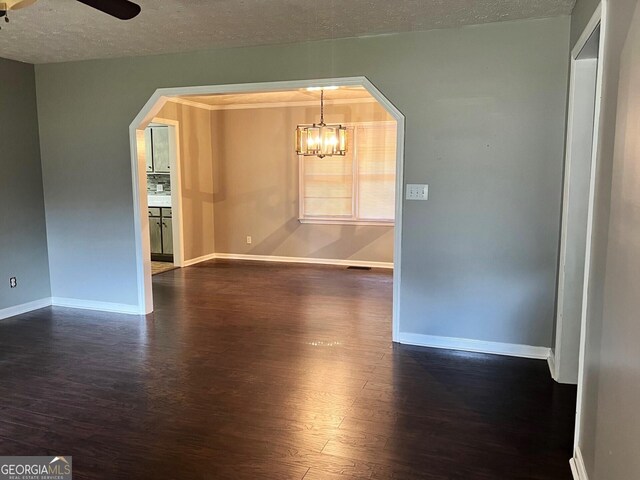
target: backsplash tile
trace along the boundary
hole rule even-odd
[[[147,174],[147,187],[148,195],[171,196],[171,191],[170,176],[165,174]],[[162,185],[163,191],[158,193],[157,189],[157,185]]]

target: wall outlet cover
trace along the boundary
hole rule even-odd
[[[426,184],[406,184],[406,200],[419,200],[424,201],[428,200],[429,186]]]

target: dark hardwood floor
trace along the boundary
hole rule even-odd
[[[553,383],[545,361],[396,346],[390,343],[392,278],[388,271],[360,271],[331,267],[214,261],[154,276],[155,315],[144,318],[58,308],[46,309],[0,322],[0,455],[73,455],[75,479],[290,479],[323,480],[352,479],[569,480],[576,389]]]

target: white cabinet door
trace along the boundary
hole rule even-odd
[[[168,255],[173,255],[173,240],[172,219],[163,217],[162,220],[162,230],[163,254]]]
[[[169,127],[152,127],[151,130],[153,150],[153,161],[154,171],[158,173],[169,173],[170,171],[169,133]]]
[[[161,217],[149,217],[150,242],[152,254],[162,254],[162,240]]]

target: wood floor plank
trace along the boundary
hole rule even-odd
[[[152,479],[456,480],[571,480],[568,464],[572,447],[575,387],[555,384],[549,377],[547,362],[395,345],[391,343],[392,273],[386,270],[354,271],[332,266],[287,265],[215,260],[153,277],[155,312],[147,318],[49,307],[0,322],[0,455],[73,455],[75,479]]]

